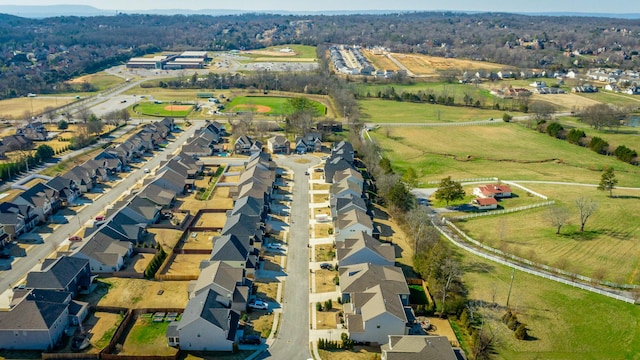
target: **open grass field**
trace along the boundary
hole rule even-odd
[[[92,85],[100,91],[114,86],[126,82],[123,78],[103,72],[96,73],[82,76],[73,79],[67,82],[68,83],[74,85],[78,85],[86,82]]]
[[[391,56],[404,65],[408,70],[417,75],[437,75],[439,71],[448,70],[458,70],[463,69],[468,71],[481,70],[506,70],[510,68],[509,66],[493,63],[461,59],[447,58],[416,54],[412,54],[392,53]]]
[[[631,283],[640,284],[640,263],[637,258],[640,253],[640,245],[637,241],[640,237],[640,191],[618,189],[613,191],[616,198],[608,198],[608,192],[599,191],[592,187],[538,184],[525,184],[531,189],[549,196],[558,205],[566,208],[570,215],[568,224],[563,227],[559,236],[555,234],[556,230],[551,224],[546,207],[504,215],[475,218],[459,223],[459,227],[473,238],[494,247],[537,262],[598,279],[602,279],[619,283]],[[595,200],[598,204],[598,209],[587,222],[584,233],[579,233],[579,215],[574,200],[580,196]]]
[[[511,180],[534,180],[580,182],[597,184],[601,176],[601,170],[606,167],[613,167],[619,180],[619,186],[640,187],[640,167],[626,164],[612,157],[602,156],[587,149],[558,140],[516,124],[507,123],[484,126],[420,127],[396,127],[391,129],[389,138],[384,133],[384,128],[370,133],[395,167],[402,174],[404,168],[411,166],[416,168],[420,181],[437,181],[447,176],[457,179],[463,179],[485,177],[495,177]]]
[[[193,105],[185,104],[176,104],[162,103],[158,104],[154,102],[146,101],[148,102],[141,102],[135,105],[134,106],[134,111],[141,114],[149,116],[170,117],[186,117],[193,109]]]
[[[640,151],[640,127],[622,126],[617,129],[609,130],[611,129],[597,130],[585,123],[581,122],[575,117],[560,117],[555,120],[562,124],[565,129],[579,128],[583,130],[587,136],[595,137],[596,136],[601,138],[608,142],[610,146],[614,148],[620,145],[624,145],[635,150]]]
[[[390,100],[370,99],[358,101],[361,113],[361,119],[366,122],[377,123],[448,123],[481,120],[487,120],[490,118],[501,119],[505,111],[493,110],[487,110],[471,107],[449,106],[421,103],[399,102]]]
[[[578,95],[578,94],[567,93],[565,94],[532,94],[530,98],[530,102],[546,102],[552,104],[559,111],[566,111],[577,110],[601,103],[599,101]]]
[[[617,106],[624,107],[630,107],[637,108],[640,104],[640,97],[637,96],[619,93],[615,93],[606,91],[600,91],[596,93],[582,93],[577,95],[594,101],[610,104]]]
[[[495,359],[505,360],[536,359],[640,359],[640,307],[615,300],[520,272],[515,273],[509,306],[516,311],[520,321],[526,323],[532,339],[527,341],[516,340],[514,333],[498,320],[504,314],[511,273],[511,269],[465,253],[462,258],[465,266],[464,281],[469,291],[469,299],[482,301],[496,306],[481,311],[486,320],[485,327],[496,334]]]
[[[0,100],[0,119],[27,119],[32,114],[40,114],[44,112],[47,107],[55,108],[63,106],[77,100],[73,97],[51,96],[41,95],[43,96],[32,97],[23,97],[10,99]]]
[[[281,115],[288,114],[292,111],[288,105],[288,97],[260,96],[236,96],[226,106],[224,112],[245,112],[250,111],[267,115]],[[312,100],[316,112],[315,116],[321,116],[325,115],[326,111],[325,105]]]
[[[148,317],[137,317],[133,326],[128,333],[125,340],[121,354],[124,355],[159,355],[170,356],[176,353],[178,349],[167,346],[166,331],[170,323],[165,321],[161,322],[154,322]]]

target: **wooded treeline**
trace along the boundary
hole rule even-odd
[[[42,19],[29,19],[0,14],[0,98],[22,96],[29,92],[46,93],[61,91],[61,82],[75,76],[95,71],[124,62],[130,57],[159,51],[252,49],[281,44],[300,44],[315,45],[337,43],[387,47],[393,51],[492,61],[520,68],[564,69],[574,67],[610,66],[624,69],[638,67],[640,23],[632,20],[605,18],[533,16],[491,13],[477,14],[415,12],[398,14],[328,15],[307,16],[251,14],[225,16],[199,16],[126,15],[90,17],[58,17]]]

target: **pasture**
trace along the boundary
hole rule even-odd
[[[185,117],[189,115],[193,109],[193,105],[189,104],[161,103],[148,101],[144,102],[141,102],[133,106],[134,111],[143,115],[151,116],[164,117]]]
[[[49,108],[58,108],[76,101],[75,96],[59,96],[39,95],[35,97],[24,97],[0,100],[0,119],[27,119],[33,115],[42,114]]]
[[[286,61],[313,61],[317,58],[316,47],[312,46],[290,44],[288,45],[283,45],[273,46],[262,49],[250,50],[241,52],[242,56],[250,57],[253,62],[275,61],[279,62]]]
[[[400,70],[400,67],[394,62],[385,54],[375,54],[367,49],[362,49],[362,51],[365,56],[371,63],[376,69],[383,70],[391,70],[395,71]]]
[[[417,75],[439,75],[440,71],[455,70],[459,70],[463,69],[468,71],[483,70],[490,70],[497,71],[510,69],[511,67],[505,65],[494,63],[463,59],[438,57],[418,54],[410,54],[392,53],[391,56],[402,64],[411,72]]]
[[[517,340],[511,331],[499,319],[504,314],[512,269],[490,262],[470,254],[462,254],[465,271],[463,278],[469,290],[469,300],[484,302],[488,306],[479,310],[486,320],[485,327],[496,336],[495,359],[515,360],[534,359],[637,359],[640,352],[640,308],[636,305],[629,304],[520,272],[515,272],[509,305],[512,310],[516,312],[520,321],[527,324],[531,339],[525,341]]]
[[[483,120],[487,120],[491,118],[501,119],[505,111],[493,110],[486,110],[472,107],[450,106],[422,103],[400,102],[390,100],[370,99],[358,101],[361,114],[361,119],[366,122],[377,123],[438,123],[459,122]]]
[[[103,72],[96,73],[77,77],[71,80],[67,81],[68,84],[73,85],[80,85],[86,82],[92,85],[99,91],[106,89],[125,82],[125,79],[117,76],[108,74]]]
[[[640,187],[640,168],[620,161],[614,158],[597,154],[587,149],[548,136],[513,123],[497,123],[492,125],[476,126],[400,127],[382,127],[370,133],[372,137],[381,147],[385,156],[389,158],[397,171],[402,173],[404,168],[411,166],[415,168],[421,181],[438,181],[447,176],[457,179],[488,177],[496,177],[509,180],[533,180],[579,182],[597,184],[600,180],[601,170],[606,167],[614,167],[620,186]],[[388,128],[389,136],[385,135]]]
[[[640,253],[640,245],[636,240],[640,238],[640,190],[630,190],[614,189],[614,198],[608,198],[608,192],[599,191],[594,187],[536,184],[522,184],[534,190],[549,196],[559,206],[566,208],[569,213],[569,219],[558,236],[550,219],[547,207],[496,216],[488,216],[470,219],[458,224],[469,236],[488,245],[533,261],[590,277],[621,283],[633,283],[640,284],[640,264],[635,256],[628,255]],[[575,201],[580,196],[597,201],[598,208],[586,224],[584,233],[579,232],[579,216]]]

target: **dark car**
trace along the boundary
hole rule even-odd
[[[81,241],[83,240],[82,237],[76,235],[68,237],[69,241]]]
[[[260,336],[256,335],[248,335],[240,339],[240,343],[243,344],[253,345],[257,345],[261,344],[262,340]]]
[[[321,263],[320,266],[321,269],[328,270],[333,270],[333,265],[329,263]]]
[[[0,259],[11,259],[12,256],[10,254],[4,253],[0,253]]]

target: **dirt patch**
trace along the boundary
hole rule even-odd
[[[316,329],[336,329],[341,319],[339,315],[342,314],[342,305],[336,302],[337,299],[332,299],[332,308],[327,311],[322,311],[318,312],[316,309]],[[314,307],[316,306],[314,303]]]
[[[151,235],[155,243],[161,244],[165,250],[174,248],[178,241],[182,233],[181,231],[172,229],[153,228],[149,228],[148,231]]]
[[[220,228],[224,227],[227,218],[226,213],[221,212],[219,213],[203,213],[195,224],[194,227]]]
[[[239,104],[233,107],[233,109],[237,111],[243,111],[241,110],[249,109],[257,113],[267,113],[271,111],[271,107],[263,105],[249,104]]]
[[[133,270],[138,273],[143,273],[153,258],[155,254],[139,253],[132,257],[128,260],[128,264],[124,270],[129,271]]]
[[[325,238],[329,236],[329,232],[333,229],[333,225],[323,224],[315,224],[314,238]]]
[[[311,161],[305,158],[299,158],[293,161],[300,164],[307,164],[311,162]]]
[[[189,105],[168,105],[163,108],[166,111],[186,111],[191,109],[191,106]]]
[[[119,314],[102,312],[95,312],[86,318],[83,325],[89,332],[89,338],[92,346],[90,350],[87,350],[87,353],[98,353],[102,348],[105,334],[115,328],[120,320],[121,315]],[[103,341],[99,340],[103,339]]]
[[[379,347],[375,347],[371,346],[367,347],[363,346],[355,346],[352,351],[340,350],[335,350],[331,351],[325,350],[318,350],[320,355],[321,359],[326,360],[363,360],[378,359],[380,355]]]
[[[134,308],[162,307],[179,308],[185,308],[188,300],[186,296],[187,292],[188,281],[158,281],[143,279],[103,278],[99,280],[99,285],[89,297],[80,300],[104,306],[110,306]]]
[[[193,275],[197,276],[200,272],[200,263],[204,260],[208,260],[211,255],[203,254],[176,254],[167,272],[168,275]]]

